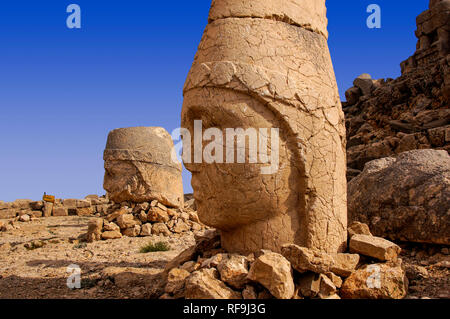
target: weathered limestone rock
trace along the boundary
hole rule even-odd
[[[93,211],[91,207],[84,207],[80,208],[77,208],[75,211],[77,216],[89,216],[93,214]]]
[[[44,201],[43,216],[44,217],[50,217],[52,214],[54,204],[53,203],[45,202]]]
[[[220,274],[220,279],[232,287],[237,289],[241,289],[245,286],[248,281],[247,277],[248,275],[248,260],[243,256],[236,255],[232,255],[228,258],[227,258],[218,264],[217,268]]]
[[[326,274],[326,275],[332,282],[335,286],[337,288],[341,288],[343,282],[341,278],[341,277],[338,276],[331,272],[327,273]]]
[[[116,224],[112,222],[109,222],[105,221],[104,223],[103,230],[106,231],[116,231],[120,232],[120,227]]]
[[[197,163],[184,157],[185,166],[191,172],[196,204],[200,220],[205,224],[222,230],[222,246],[229,252],[247,254],[265,248],[279,253],[283,244],[292,243],[329,252],[336,252],[345,250],[347,238],[345,124],[327,42],[325,0],[306,1],[300,0],[247,2],[239,0],[217,0],[212,3],[209,20],[192,67],[185,84],[181,125],[194,136],[194,120],[202,120],[205,127],[230,128],[279,129],[280,138],[270,134],[273,139],[279,141],[279,154],[266,163],[261,159],[252,164],[246,154],[246,163]],[[244,148],[248,152],[250,147],[247,142]]]
[[[357,103],[362,95],[361,89],[358,87],[353,87],[349,89],[345,92],[345,94],[347,102],[349,105],[353,105]]]
[[[39,218],[43,216],[43,214],[42,210],[38,210],[36,211],[32,210],[34,211],[29,211],[26,213],[30,215],[30,217],[35,218]]]
[[[140,236],[151,236],[152,226],[150,223],[147,223],[142,226]]]
[[[171,234],[171,233],[167,227],[164,223],[156,223],[152,225],[152,234],[158,235],[162,234],[160,235],[170,236]]]
[[[292,271],[290,262],[282,256],[276,253],[269,252],[262,255],[258,258],[255,261],[252,265],[249,272],[248,277],[251,280],[259,283],[268,289],[272,295],[278,299],[291,299],[293,296],[295,291],[295,287],[292,275]]]
[[[0,201],[0,210],[8,209],[11,208],[11,204],[3,201]]]
[[[122,235],[120,231],[116,230],[114,231],[106,231],[101,234],[101,237],[103,240],[116,239],[122,238]]]
[[[360,89],[363,95],[368,95],[371,93],[372,89],[374,86],[374,81],[369,74],[362,74],[354,80],[354,86]]]
[[[189,272],[185,270],[177,268],[174,268],[169,272],[165,289],[165,292],[171,294],[176,298],[180,298],[184,297],[184,293],[186,278],[190,276]]]
[[[308,273],[302,276],[301,276],[298,282],[298,289],[302,296],[311,298],[316,297],[320,290],[320,278],[318,274],[312,273]]]
[[[170,218],[167,212],[158,207],[152,207],[149,211],[147,216],[147,220],[151,222],[158,222],[167,223],[170,219]]]
[[[179,219],[174,227],[173,226],[173,231],[176,233],[181,233],[189,230],[190,228],[185,222],[180,219]]]
[[[68,216],[68,209],[64,207],[54,207],[52,213],[53,216],[57,217],[64,216]]]
[[[336,294],[337,288],[334,284],[332,280],[325,275],[323,274],[319,274],[320,281],[319,298],[324,299]]]
[[[242,296],[244,300],[253,300],[257,299],[258,296],[256,291],[254,287],[249,285],[248,284],[242,292]]]
[[[399,246],[389,241],[379,237],[370,236],[366,235],[353,235],[350,241],[350,252],[359,254],[375,258],[381,261],[395,261],[401,250]]]
[[[302,273],[309,271],[320,274],[324,274],[331,272],[343,277],[348,277],[356,268],[360,259],[359,255],[355,254],[351,254],[339,253],[329,254],[319,251],[297,246],[292,244],[283,246],[282,253],[285,258],[291,262],[293,268],[299,272]]]
[[[353,222],[348,228],[348,237],[350,238],[355,235],[359,234],[361,235],[365,235],[372,236],[372,235],[369,228],[367,224],[362,223],[358,222]]]
[[[121,215],[118,217],[116,222],[118,226],[122,229],[132,228],[133,227],[140,224],[140,221],[135,218],[132,214],[123,214],[125,215]]]
[[[191,274],[187,279],[185,285],[185,295],[186,299],[242,299],[240,293],[234,291],[225,285],[222,281],[218,280],[218,271],[213,268],[209,269],[202,269]]]
[[[118,210],[110,214],[106,217],[106,220],[109,222],[111,222],[117,219],[118,217],[127,213],[127,208],[123,207]]]
[[[22,222],[29,222],[31,220],[30,215],[26,214],[19,216],[19,221]]]
[[[450,221],[448,213],[450,209],[450,157],[446,151],[426,150],[416,150],[400,154],[397,158],[388,158],[377,160],[367,163],[363,172],[348,184],[348,208],[350,220],[366,223],[374,235],[395,240],[441,244],[450,244]]]
[[[88,231],[86,237],[87,242],[92,242],[100,240],[102,238],[103,220],[104,219],[98,218],[94,218],[89,221],[88,226]]]
[[[140,235],[141,231],[141,226],[139,225],[135,225],[132,227],[128,228],[124,230],[123,231],[123,235],[130,237],[136,237]]]
[[[184,200],[181,176],[181,163],[172,161],[173,142],[170,135],[162,128],[151,127],[120,128],[109,132],[106,148],[104,153],[105,169],[104,187],[112,201],[119,203],[125,201],[138,202],[147,202],[155,200],[172,207],[183,207]]]
[[[346,117],[347,135],[347,159],[349,168],[361,171],[366,163],[376,159],[394,156],[406,151],[417,149],[441,149],[450,152],[450,38],[450,2],[446,0],[433,0],[429,2],[429,9],[423,12],[416,18],[417,28],[415,34],[418,39],[416,53],[401,64],[402,75],[395,79],[382,79],[374,81],[369,94],[363,95],[359,87],[353,87],[346,92],[347,102],[343,104]],[[372,80],[366,79],[368,87]]]
[[[5,210],[0,210],[0,219],[7,219],[16,217],[17,213],[17,210],[15,209],[3,209]]]
[[[344,299],[401,299],[406,296],[408,289],[408,281],[400,263],[396,264],[391,264],[378,264],[366,265],[355,272],[345,280],[340,291],[340,296]]]
[[[12,201],[11,208],[12,208],[20,210],[29,209],[31,208],[30,205],[33,201],[28,199],[18,199],[13,202]]]

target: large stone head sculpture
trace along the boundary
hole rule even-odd
[[[184,200],[181,172],[181,163],[174,161],[172,156],[173,148],[173,142],[171,137],[165,129],[158,127],[135,127],[116,129],[109,133],[106,148],[104,152],[105,169],[104,188],[108,193],[110,199],[116,202],[130,201],[137,203],[156,200],[170,207],[182,207]]]
[[[229,153],[229,147],[239,148],[238,139],[227,144],[229,128],[242,128],[245,132],[258,131],[258,154],[267,148],[269,163],[262,160],[252,161],[251,133],[245,139],[245,161],[202,161],[184,158],[186,168],[192,172],[192,182],[200,219],[206,224],[221,229],[223,247],[231,252],[248,253],[263,249],[279,251],[283,244],[292,243],[329,252],[345,250],[347,236],[345,130],[344,119],[327,42],[327,25],[325,0],[269,0],[265,1],[213,0],[209,20],[184,88],[184,100],[182,112],[182,127],[187,128],[195,139],[199,138],[195,131],[201,121],[203,132],[212,127],[223,133],[223,140],[218,142],[224,153]],[[204,140],[213,139],[211,134],[205,134]],[[204,141],[202,146],[206,148],[209,142]]]

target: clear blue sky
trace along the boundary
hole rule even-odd
[[[39,199],[44,191],[63,198],[82,197],[93,193],[102,194],[103,170],[102,154],[108,132],[114,128],[134,126],[162,126],[170,132],[179,126],[183,84],[205,27],[211,0],[169,1],[130,0],[126,1],[80,0],[65,1],[59,0],[2,1],[0,16],[0,200],[9,201],[19,198]],[[428,0],[370,0],[351,0],[345,1],[327,0],[330,38],[329,43],[341,96],[352,84],[353,79],[361,73],[369,73],[375,78],[397,77],[400,73],[399,63],[411,55],[415,50],[416,40],[414,33],[416,16],[428,7]],[[66,7],[72,3],[79,4],[82,10],[82,30],[71,30],[66,27]],[[366,8],[372,2],[382,7],[382,28],[377,30],[366,28]],[[189,174],[184,172],[185,192],[191,191]]]

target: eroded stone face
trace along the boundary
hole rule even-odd
[[[110,199],[115,202],[131,201],[136,203],[157,200],[165,205],[173,207],[182,207],[184,201],[181,174],[181,163],[173,161],[172,156],[173,142],[170,135],[162,128],[152,127],[137,127],[117,129],[110,132],[104,154],[105,166],[104,188],[108,193]]]
[[[200,219],[206,224],[222,230],[222,246],[230,252],[249,253],[263,248],[279,252],[283,244],[292,243],[329,252],[342,251],[345,247],[346,235],[345,125],[326,37],[325,1],[287,1],[288,5],[283,7],[280,1],[261,1],[253,8],[240,1],[216,0],[212,5],[209,24],[206,29],[184,88],[184,101],[182,113],[182,127],[187,128],[194,137],[194,121],[202,120],[203,129],[218,128],[226,141],[227,128],[279,129],[279,147],[278,168],[273,174],[263,174],[261,168],[268,164],[249,162],[249,143],[247,143],[245,163],[203,163],[185,162],[186,168],[192,172],[192,184]],[[308,8],[302,16],[293,7]]]

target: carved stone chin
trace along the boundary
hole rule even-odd
[[[192,172],[192,182],[200,219],[205,223],[222,231],[222,244],[229,252],[248,253],[264,249],[280,252],[282,244],[291,243],[328,252],[344,251],[347,239],[345,123],[327,42],[325,0],[280,0],[249,2],[234,0],[214,0],[210,12],[209,21],[185,84],[181,124],[194,136],[194,121],[201,120],[204,129],[215,127],[222,131],[225,137],[227,128],[279,129],[279,146],[278,169],[271,174],[261,174],[261,168],[268,165],[260,162],[249,163],[249,143],[246,144],[246,163],[185,163],[186,168]]]

